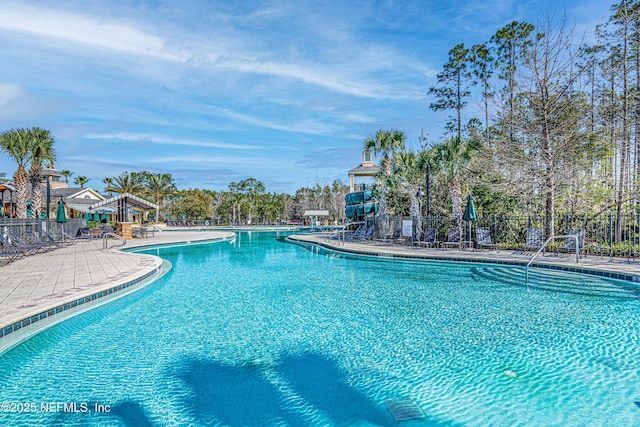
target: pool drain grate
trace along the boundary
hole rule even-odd
[[[397,422],[406,421],[425,418],[425,414],[423,412],[413,400],[408,398],[397,398],[395,399],[391,399],[384,401],[387,407]]]

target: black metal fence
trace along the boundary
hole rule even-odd
[[[560,215],[555,218],[555,235],[562,235],[567,234],[569,230],[585,230],[585,249],[587,253],[595,253],[613,256],[635,256],[640,253],[640,214],[623,214],[619,220],[614,213],[606,213],[596,216],[586,216]],[[475,241],[475,229],[481,227],[489,229],[491,240],[504,249],[521,249],[525,243],[527,229],[538,228],[545,234],[546,221],[544,216],[508,216],[488,215],[480,218],[470,224],[463,220],[462,227],[462,241]],[[453,218],[449,216],[431,216],[422,218],[422,230],[417,230],[414,226],[413,240],[419,240],[425,230],[430,228],[436,230],[437,241],[446,241],[448,230],[454,226]],[[402,220],[411,220],[411,217],[390,217],[384,224],[378,221],[377,228],[379,232],[388,235],[402,231]]]

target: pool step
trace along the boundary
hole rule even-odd
[[[407,421],[426,418],[424,413],[416,403],[412,399],[406,398],[398,398],[394,399],[390,399],[385,401],[387,407],[393,416],[396,422]]]
[[[528,287],[538,289],[559,292],[563,292],[584,295],[619,298],[640,298],[640,288],[631,284],[627,286],[620,282],[616,282],[595,276],[591,277],[580,275],[578,279],[567,274],[563,274],[553,271],[530,270]],[[485,279],[505,284],[517,286],[526,287],[524,268],[510,267],[489,267],[472,267],[472,274],[477,278]]]

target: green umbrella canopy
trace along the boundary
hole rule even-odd
[[[469,194],[467,199],[467,203],[463,217],[463,220],[468,221],[474,221],[478,220],[478,216],[474,205],[472,196],[473,195]]]
[[[91,213],[90,212],[86,212],[84,215],[84,219],[85,219],[87,226],[89,222],[93,220],[93,217]]]
[[[93,215],[93,220],[96,222],[100,222],[100,214],[97,212],[96,211]]]
[[[59,201],[57,210],[56,215],[56,222],[59,223],[66,223],[67,221],[64,208],[64,205],[62,201]]]
[[[101,222],[103,223],[107,223],[109,220],[109,218],[106,212],[104,212],[102,213]]]
[[[32,205],[33,204],[32,200],[28,200],[26,206],[26,217],[29,218],[33,216]]]

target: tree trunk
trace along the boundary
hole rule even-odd
[[[627,178],[627,156],[629,145],[629,139],[628,118],[629,114],[628,71],[627,59],[628,51],[628,43],[627,39],[628,31],[627,25],[625,20],[625,25],[623,41],[622,58],[622,81],[623,85],[622,102],[622,143],[620,150],[619,184],[616,205],[616,214],[615,241],[620,242],[622,238],[622,226],[623,206],[625,195],[625,189]]]
[[[462,201],[462,193],[461,186],[457,179],[453,178],[451,183],[450,192],[450,196],[452,203],[452,219],[453,221],[452,228],[457,228],[461,233],[462,219],[463,214]]]
[[[33,218],[39,218],[42,210],[42,185],[39,178],[35,178],[31,183],[31,192],[32,208]]]
[[[28,176],[25,170],[21,165],[18,169],[14,175],[14,180],[16,195],[16,214],[18,218],[22,219],[26,218],[26,206],[28,195]]]
[[[413,233],[413,240],[416,241],[420,240],[422,232],[422,219],[421,208],[419,200],[416,195],[417,191],[413,191],[413,188],[411,191],[411,211],[412,221],[414,226]]]

